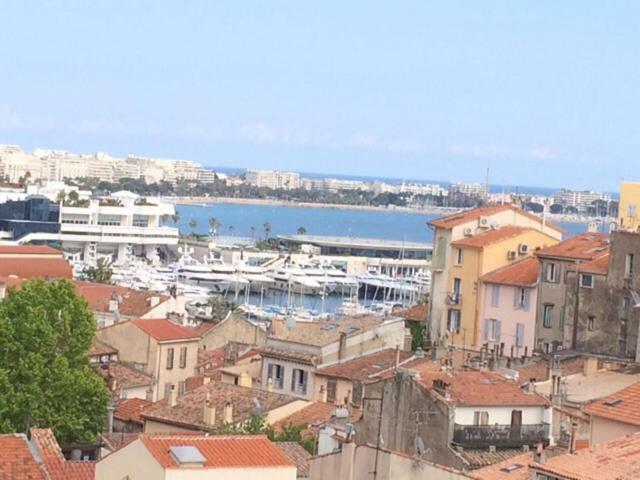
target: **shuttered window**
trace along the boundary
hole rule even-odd
[[[336,398],[337,382],[335,379],[329,379],[327,383],[327,401],[330,402],[335,402]]]
[[[516,347],[523,347],[524,345],[524,341],[525,325],[522,323],[517,323],[516,326]]]
[[[174,360],[174,348],[168,348],[167,350],[166,365],[166,369],[170,370],[171,369],[173,368]]]
[[[180,351],[180,355],[179,364],[180,368],[186,368],[187,358],[187,347],[181,347]]]

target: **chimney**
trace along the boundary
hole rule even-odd
[[[538,444],[537,444],[535,453],[533,458],[535,463],[543,464],[545,461],[545,452],[542,444],[540,443]]]
[[[346,356],[346,352],[347,334],[343,332],[340,333],[339,344],[339,348],[338,357],[339,361],[342,361]]]
[[[206,425],[211,426],[215,425],[216,415],[216,411],[215,407],[211,401],[209,393],[207,391],[206,397],[203,414],[203,421]]]
[[[598,369],[598,359],[594,357],[588,357],[584,359],[583,368],[583,373],[585,376],[589,376],[594,374],[597,373]]]
[[[149,301],[150,307],[153,308],[160,304],[160,297],[157,295],[155,295],[151,297],[150,296]]]
[[[211,377],[205,376],[203,378],[203,385],[206,385],[210,383],[211,379]]]
[[[225,424],[229,424],[233,423],[233,407],[231,402],[227,401],[224,406],[223,415],[223,421]]]
[[[168,398],[168,402],[169,406],[174,407],[177,405],[177,391],[175,387],[175,385],[171,385]]]
[[[145,396],[147,401],[152,402],[153,400],[153,389],[151,386],[146,390],[146,394]]]
[[[246,372],[242,372],[239,376],[238,381],[238,386],[251,388],[252,386],[252,379],[250,375]]]
[[[119,304],[118,297],[114,292],[111,296],[109,300],[108,308],[109,312],[114,313],[118,313],[119,309]]]
[[[535,393],[535,386],[534,379],[530,379],[527,383],[525,388],[526,390],[524,391],[528,394],[532,394]]]

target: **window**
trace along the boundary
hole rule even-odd
[[[292,392],[304,395],[306,395],[307,391],[308,372],[304,370],[300,369],[292,369],[292,377],[291,388]]]
[[[454,278],[453,285],[453,292],[457,294],[460,294],[461,290],[461,279],[459,278]]]
[[[631,301],[629,297],[623,297],[622,302],[622,314],[623,318],[628,318],[629,316]]]
[[[589,315],[588,318],[588,329],[589,331],[593,331],[595,328],[595,316],[591,315]]]
[[[180,352],[179,364],[180,368],[186,368],[187,358],[187,347],[181,347]]]
[[[491,306],[497,307],[499,306],[500,292],[500,285],[493,285],[492,288]]]
[[[460,310],[450,309],[448,312],[448,331],[451,332],[460,333],[461,315]]]
[[[516,347],[522,347],[524,346],[524,342],[525,326],[523,323],[517,323],[516,326],[516,344],[515,342]]]
[[[489,413],[486,411],[475,411],[474,414],[474,425],[478,426],[487,425],[489,424]]]
[[[167,399],[168,399],[171,391],[172,384],[170,383],[165,383],[164,388],[164,398]]]
[[[589,274],[581,274],[580,277],[580,286],[586,288],[593,288],[593,276]]]
[[[557,281],[557,271],[556,264],[554,263],[548,263],[547,265],[546,263],[545,274],[545,278],[546,282],[552,283],[556,283]]]
[[[459,265],[458,266],[462,265],[463,261],[463,252],[462,248],[456,248],[455,257],[455,265]]]
[[[174,358],[174,348],[168,348],[167,350],[166,365],[166,369],[169,370],[173,368]]]
[[[363,382],[356,380],[353,383],[353,389],[352,398],[351,402],[353,406],[357,407],[361,406],[364,389]]]
[[[273,387],[278,389],[282,389],[283,387],[284,371],[284,367],[281,365],[273,363],[268,364],[268,378],[272,380]]]
[[[336,400],[337,381],[334,379],[329,379],[327,383],[327,401],[330,402],[335,402]]]
[[[186,385],[185,381],[179,381],[178,384],[178,395],[182,395],[185,393],[186,389]]]
[[[632,278],[634,265],[633,266],[634,260],[634,254],[630,253],[627,253],[625,259],[625,274],[623,278],[628,279]]]
[[[527,311],[529,310],[529,299],[530,291],[526,288],[518,287],[514,289],[514,309],[521,309]]]
[[[631,218],[636,218],[637,214],[637,209],[636,204],[630,204],[628,205],[627,216]]]
[[[543,327],[547,328],[551,328],[552,322],[553,305],[551,304],[544,304],[543,307]]]
[[[501,335],[501,321],[496,319],[486,319],[484,325],[484,340],[486,341],[499,342]]]
[[[565,317],[565,306],[562,306],[560,309],[559,324],[559,328],[560,330],[564,329]]]

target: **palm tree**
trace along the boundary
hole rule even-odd
[[[175,225],[177,225],[180,219],[180,214],[177,212],[171,216],[173,221]]]
[[[228,230],[231,236],[233,236],[234,230],[235,232],[235,227],[233,225],[229,225],[228,228]]]
[[[216,219],[217,218],[211,217],[208,222],[210,227],[211,233],[212,231],[213,236],[217,236],[219,230],[222,225],[223,224]]]
[[[307,232],[307,230],[303,227],[302,226],[297,229],[297,234],[300,235],[305,235]]]
[[[265,222],[263,225],[263,227],[265,238],[266,239],[270,238],[271,232],[271,226],[270,222]]]
[[[110,282],[113,271],[112,272],[111,264],[108,260],[103,257],[98,259],[95,267],[90,267],[88,274],[90,280],[96,283],[108,284]]]
[[[195,236],[195,229],[197,226],[197,221],[196,219],[192,217],[189,222],[189,228],[191,229],[192,235],[193,236]]]
[[[257,232],[257,228],[255,226],[251,226],[250,229],[252,239],[255,239]]]

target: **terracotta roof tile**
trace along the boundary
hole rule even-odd
[[[114,418],[126,422],[131,422],[140,424],[144,424],[140,416],[143,411],[154,403],[143,399],[135,398],[130,399],[124,399],[118,402],[114,411]]]
[[[367,355],[342,363],[319,369],[316,373],[318,375],[341,378],[349,380],[358,380],[364,382],[372,382],[379,379],[370,379],[371,376],[395,366],[396,354],[395,349],[387,349]],[[409,352],[399,351],[401,362],[407,360],[412,354]]]
[[[175,446],[195,446],[205,459],[204,468],[218,468],[295,467],[294,463],[285,456],[280,449],[265,436],[210,436],[212,437],[181,435],[141,435],[140,439],[149,452],[163,468],[171,469],[179,467],[168,449]]]
[[[512,263],[487,273],[480,277],[483,282],[488,283],[529,287],[537,284],[539,273],[539,260],[534,257],[527,257],[523,259]]]
[[[517,455],[489,466],[484,467],[474,471],[472,474],[476,480],[530,480],[528,464],[533,460],[533,453],[529,452],[523,454]]]
[[[593,448],[579,450],[573,454],[568,454],[547,458],[544,463],[530,463],[529,468],[535,472],[545,473],[572,480],[631,480],[640,478],[640,434],[634,434],[609,442],[601,444]]]
[[[469,371],[439,372],[427,371],[419,374],[415,379],[425,390],[434,391],[433,381],[440,380],[449,385],[450,391],[450,398],[448,402],[459,405],[474,406],[496,406],[500,405],[511,406],[547,406],[548,402],[540,395],[536,393],[526,393],[517,382],[506,378],[498,372],[478,371]]]
[[[177,403],[173,408],[164,400],[156,403],[143,411],[141,415],[143,419],[149,419],[160,422],[182,426],[196,430],[213,431],[223,424],[223,415],[225,403],[230,402],[233,406],[233,423],[246,421],[256,409],[255,398],[259,402],[263,412],[267,412],[299,400],[298,398],[258,389],[239,386],[222,382],[211,382],[185,393],[177,398]],[[204,408],[207,397],[209,393],[209,399],[216,410],[215,425],[207,425],[204,421]]]
[[[118,353],[117,349],[101,341],[94,337],[92,341],[89,353],[90,356],[96,356],[116,354]]]
[[[47,472],[49,480],[94,480],[95,462],[77,461],[67,461],[64,457],[57,441],[51,429],[34,429],[30,429],[31,438],[38,450],[42,459],[45,471]]]
[[[297,442],[276,442],[275,445],[284,455],[289,460],[296,465],[298,478],[305,478],[309,477],[310,462],[312,455]]]
[[[592,260],[580,265],[579,268],[580,272],[587,273],[600,274],[604,275],[608,273],[609,256],[609,252],[594,258]]]
[[[7,434],[5,435],[0,435],[0,479],[7,480],[48,480],[39,464],[35,459],[32,452],[29,447],[27,437],[21,434]]]
[[[392,315],[400,317],[406,320],[416,321],[421,322],[426,322],[427,317],[428,313],[428,303],[424,303],[419,305],[416,305],[408,309],[394,311]]]
[[[520,236],[525,233],[535,231],[534,229],[530,228],[508,225],[497,229],[484,232],[470,237],[466,237],[451,243],[452,246],[476,248],[482,248],[486,246],[501,242],[505,240]]]
[[[0,255],[38,255],[49,256],[53,255],[62,257],[62,252],[54,248],[44,245],[10,245],[2,244],[0,247]]]
[[[324,424],[328,423],[333,419],[333,415],[337,407],[333,404],[319,401],[310,404],[273,424],[273,428],[276,433],[280,433],[285,426],[297,426],[304,425],[305,429],[302,436],[314,436],[317,432],[318,428]],[[361,410],[355,409],[350,409],[350,417],[353,422],[361,417]]]
[[[72,277],[72,269],[69,263],[63,258],[37,258],[33,257],[25,258],[0,258],[0,276],[3,277],[15,276],[24,279],[36,278],[53,279],[57,279],[61,278],[70,280]]]
[[[536,215],[521,209],[513,205],[502,205],[493,204],[467,210],[435,219],[428,224],[439,228],[450,229],[456,226],[479,219],[480,217],[489,216],[506,211],[511,211],[542,223],[542,218]],[[559,232],[564,232],[561,228],[549,222],[545,222],[547,226]]]
[[[124,447],[129,444],[138,439],[141,433],[131,433],[116,432],[112,433],[103,433],[100,435],[105,447],[112,453]]]
[[[584,412],[590,415],[600,417],[606,418],[620,422],[640,426],[640,381],[613,394],[595,401],[584,407]]]
[[[536,252],[536,255],[544,257],[550,257],[566,259],[590,260],[608,251],[609,247],[609,235],[605,233],[592,233],[588,232],[577,235],[569,239],[548,247]]]
[[[132,366],[122,362],[109,362],[109,363],[96,366],[96,369],[101,376],[108,382],[115,380],[117,382],[117,386],[125,389],[144,386],[148,386],[153,384],[153,380],[152,376],[140,371]]]
[[[194,339],[198,339],[199,335],[195,334],[191,329],[173,323],[166,319],[136,319],[131,322],[137,327],[158,341],[173,341]]]
[[[226,356],[226,351],[222,348],[215,348],[217,349],[198,350],[198,359],[197,363],[196,368],[213,369],[217,369],[223,367]]]
[[[282,359],[315,366],[320,357],[315,355],[288,350],[265,347],[258,350],[261,356],[266,357]]]
[[[159,294],[155,292],[142,290],[136,290],[115,285],[103,284],[79,281],[75,281],[76,289],[77,293],[83,296],[92,310],[100,312],[110,312],[110,301],[112,297],[116,297],[119,301],[118,310],[120,314],[130,317],[142,317],[158,305],[169,300],[169,296]],[[154,298],[159,302],[153,307],[152,302]]]

